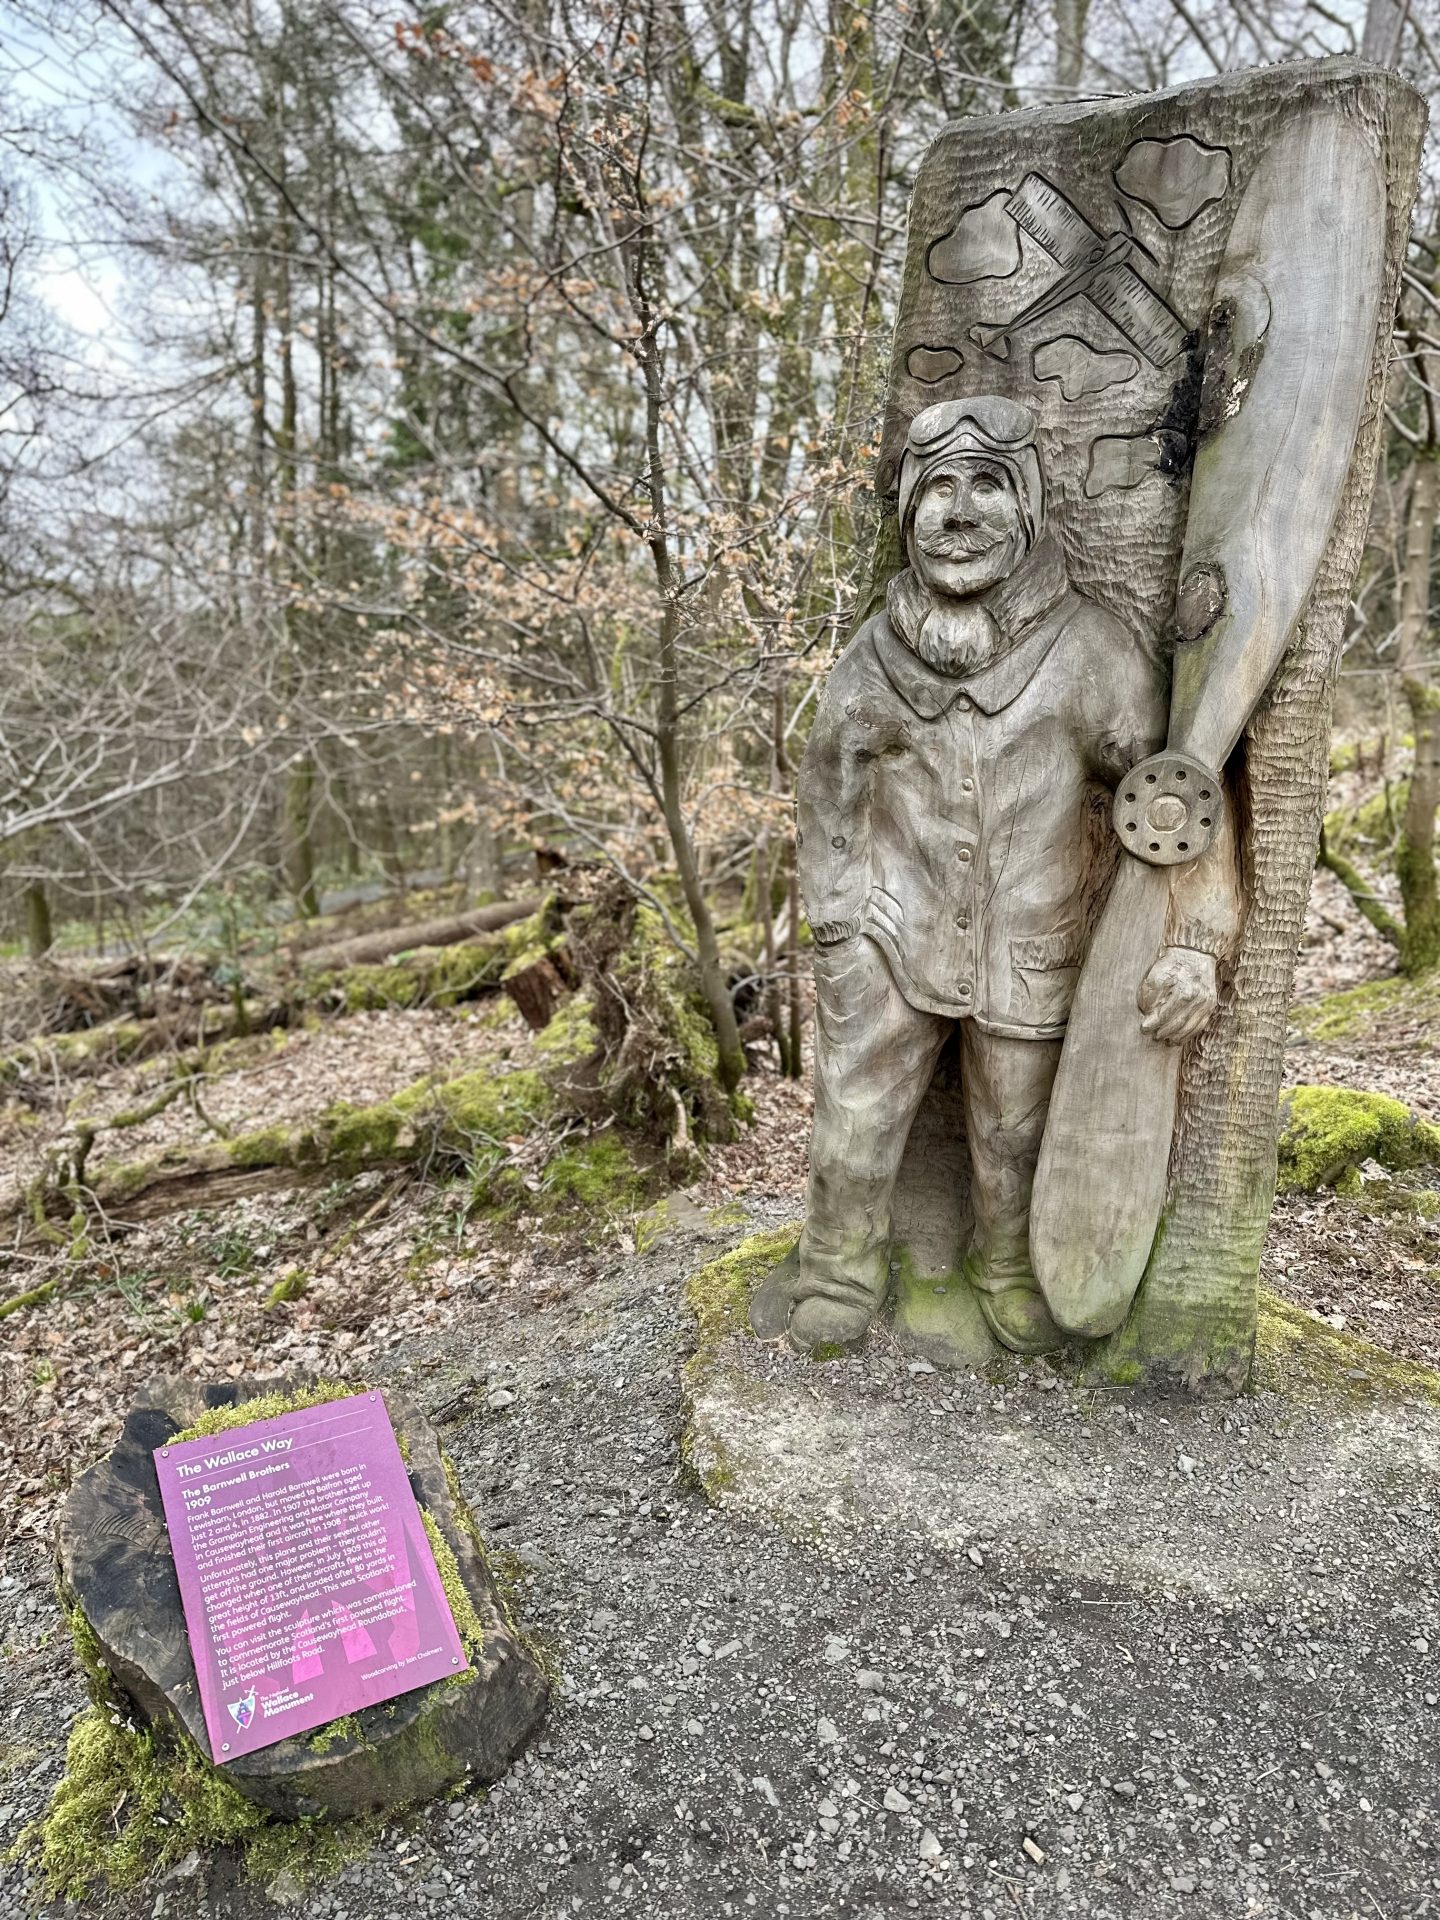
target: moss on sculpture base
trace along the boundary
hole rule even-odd
[[[685,1300],[696,1322],[697,1336],[694,1352],[686,1365],[686,1379],[693,1386],[714,1361],[720,1344],[733,1332],[749,1336],[748,1314],[751,1297],[767,1274],[797,1246],[802,1228],[797,1222],[753,1235],[691,1276],[685,1286]]]
[[[1261,1291],[1254,1368],[1254,1386],[1300,1399],[1331,1398],[1369,1399],[1374,1398],[1421,1399],[1440,1406],[1440,1373],[1380,1348],[1354,1334],[1335,1329],[1315,1315],[1271,1293]]]

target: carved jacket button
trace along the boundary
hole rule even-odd
[[[967,846],[961,846],[957,852],[957,857],[961,864],[969,864],[972,858],[972,850]]]

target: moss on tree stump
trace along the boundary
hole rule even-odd
[[[284,1819],[354,1816],[414,1804],[465,1781],[489,1782],[499,1777],[537,1731],[545,1712],[549,1689],[539,1666],[523,1641],[490,1572],[479,1533],[428,1422],[400,1397],[386,1395],[394,1426],[470,1669],[225,1764],[219,1776],[258,1806]],[[161,1382],[131,1408],[115,1450],[81,1477],[67,1501],[59,1542],[61,1582],[76,1619],[77,1644],[98,1699],[116,1692],[138,1720],[193,1768],[195,1750],[208,1763],[209,1745],[152,1454],[153,1449],[197,1426],[206,1433],[357,1390],[353,1386],[299,1389],[281,1383],[211,1386]]]

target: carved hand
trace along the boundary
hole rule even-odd
[[[1164,948],[1144,979],[1138,991],[1138,1006],[1144,1017],[1140,1026],[1146,1035],[1172,1045],[1180,1045],[1206,1026],[1219,1004],[1215,956],[1189,947],[1172,946]]]

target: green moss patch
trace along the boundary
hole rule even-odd
[[[350,1397],[371,1390],[367,1382],[344,1383],[333,1381],[322,1381],[281,1392],[275,1392],[208,1409],[190,1426],[172,1435],[168,1444],[174,1445],[200,1438],[211,1438],[235,1428]]]
[[[377,1815],[342,1821],[310,1820],[279,1822],[246,1797],[187,1738],[134,1729],[107,1704],[92,1704],[72,1727],[67,1746],[66,1770],[41,1821],[20,1838],[13,1855],[32,1857],[50,1897],[83,1902],[96,1887],[120,1893],[183,1859],[191,1850],[241,1847],[247,1877],[267,1882],[285,1870],[303,1887],[331,1877],[370,1849],[383,1823]]]
[[[378,1820],[279,1822],[239,1791],[181,1730],[136,1728],[113,1688],[100,1645],[81,1608],[71,1604],[64,1613],[92,1702],[70,1731],[64,1773],[41,1820],[21,1835],[11,1857],[31,1857],[51,1897],[82,1900],[97,1886],[120,1892],[175,1863],[193,1849],[243,1847],[247,1875],[268,1880],[285,1868],[303,1885],[335,1872],[368,1849],[380,1824]],[[334,1387],[266,1397],[237,1408],[214,1409],[204,1422],[206,1431],[223,1431],[219,1416],[268,1417],[258,1407],[282,1411],[314,1402],[305,1396],[336,1398]],[[311,1741],[344,1737],[346,1721],[318,1730]]]
[[[484,1628],[462,1578],[456,1556],[433,1514],[427,1508],[420,1508],[421,1518],[456,1630],[468,1658],[473,1662],[482,1654],[484,1643]],[[462,1515],[468,1510],[462,1498],[457,1504]],[[461,1678],[468,1679],[473,1677],[473,1669]]]
[[[592,1061],[600,1046],[600,1035],[595,1024],[593,1000],[588,992],[579,991],[562,1001],[547,1025],[535,1035],[533,1044],[551,1074]]]
[[[1338,1331],[1313,1314],[1264,1290],[1260,1292],[1253,1385],[1301,1399],[1318,1397],[1423,1399],[1440,1406],[1440,1374],[1415,1362],[1394,1355],[1351,1333]]]
[[[307,1290],[309,1277],[304,1269],[296,1267],[288,1270],[276,1281],[267,1294],[267,1305],[273,1308],[301,1297]]]
[[[749,1236],[734,1249],[698,1270],[686,1283],[685,1300],[697,1323],[697,1345],[687,1371],[707,1362],[720,1342],[732,1331],[748,1332],[747,1316],[751,1295],[770,1271],[796,1247],[802,1228],[797,1222]]]
[[[1282,1191],[1312,1191],[1354,1183],[1357,1169],[1369,1159],[1394,1172],[1440,1162],[1440,1127],[1415,1117],[1405,1105],[1389,1096],[1346,1088],[1299,1086],[1283,1094],[1280,1107],[1279,1184]]]
[[[623,1141],[609,1131],[576,1146],[567,1147],[550,1161],[544,1177],[542,1196],[549,1206],[574,1204],[595,1212],[630,1212],[644,1200],[647,1179]]]
[[[1314,1002],[1296,1004],[1290,1011],[1290,1022],[1303,1036],[1322,1043],[1344,1042],[1368,1038],[1387,1028],[1394,1028],[1418,1045],[1440,1046],[1440,973],[1414,978],[1386,977],[1326,996]]]
[[[268,1823],[268,1816],[227,1781],[187,1739],[161,1740],[157,1734],[133,1729],[101,1705],[92,1705],[73,1726],[67,1745],[66,1769],[35,1835],[37,1867],[52,1897],[80,1900],[98,1883],[120,1892],[180,1859],[191,1849],[240,1844]]]

